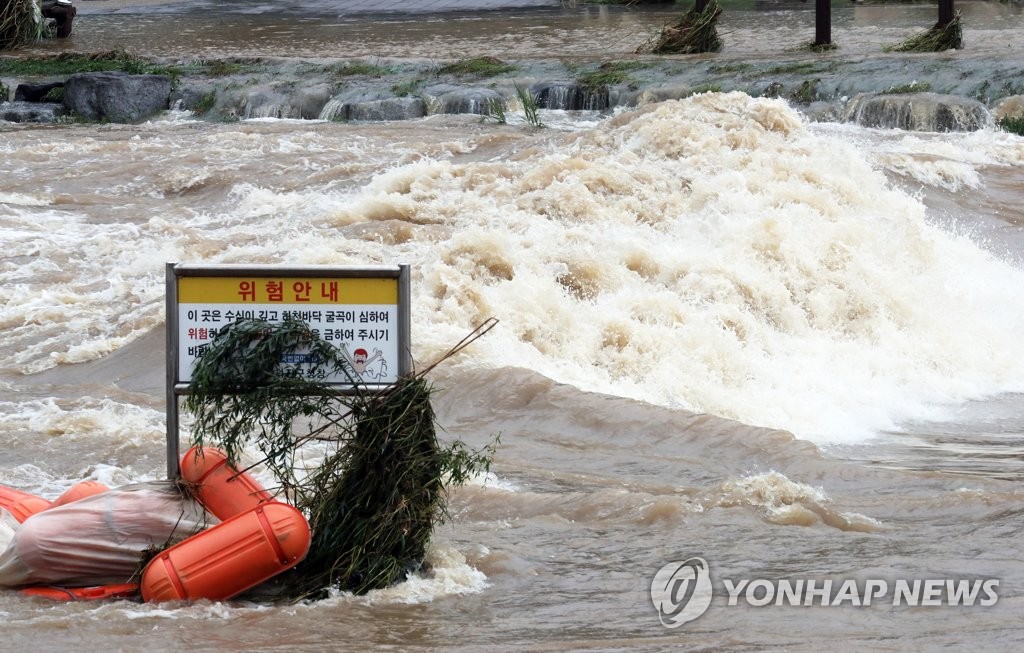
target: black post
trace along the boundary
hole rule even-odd
[[[695,0],[695,13],[702,13],[705,9],[708,3],[708,0]]]
[[[815,37],[814,46],[820,46],[831,45],[831,0],[816,0],[815,9]]]
[[[952,22],[954,14],[954,0],[938,0],[938,22],[937,26],[943,27]]]

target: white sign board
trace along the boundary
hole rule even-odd
[[[288,317],[305,322],[318,337],[336,346],[362,383],[396,383],[399,373],[399,332],[397,279],[369,279],[268,277],[259,279],[244,277],[182,277],[178,283],[178,378],[177,383],[189,383],[195,361],[209,346],[221,329],[244,317],[278,324]],[[341,378],[334,381],[344,383],[347,379]]]
[[[255,319],[277,324],[289,317],[303,321],[324,341],[335,346],[357,377],[362,388],[386,387],[411,371],[409,296],[409,270],[407,266],[383,266],[363,268],[254,266],[188,266],[167,264],[168,474],[173,478],[177,469],[177,396],[187,393],[195,363],[221,330],[240,319]],[[330,383],[351,386],[349,377],[325,379]],[[282,361],[302,364],[302,359]]]

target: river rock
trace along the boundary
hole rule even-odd
[[[962,131],[975,131],[991,124],[993,119],[984,104],[964,97],[931,93],[887,94],[866,93],[853,96],[844,113],[844,120],[867,127],[882,128],[896,128],[911,131],[930,131],[939,132]]]
[[[171,89],[171,79],[164,75],[135,75],[118,72],[91,72],[71,75],[65,83],[64,106],[70,111],[87,120],[133,123],[142,121],[161,111],[168,109]]]
[[[0,102],[0,121],[20,123],[53,123],[64,114],[64,108],[60,103],[14,101],[16,102]]]

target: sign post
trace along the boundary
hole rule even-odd
[[[167,467],[170,480],[180,476],[179,417],[179,397],[187,394],[195,361],[209,347],[219,330],[240,319],[255,319],[277,324],[289,317],[303,321],[323,340],[337,347],[359,380],[360,389],[383,390],[411,372],[410,266],[325,267],[246,266],[234,265],[189,265],[170,263],[166,265],[167,382]],[[339,393],[353,387],[348,379],[337,379]]]

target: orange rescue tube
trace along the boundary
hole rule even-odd
[[[65,505],[83,498],[108,491],[110,488],[101,482],[88,480],[77,483],[63,493],[56,499],[52,502],[52,507]]]
[[[192,447],[183,457],[181,463],[181,473],[184,480],[199,485],[197,498],[207,510],[221,520],[226,520],[266,502],[274,501],[274,497],[266,490],[248,473],[239,471],[228,463],[227,455],[219,449],[208,447]]]
[[[227,600],[294,566],[307,554],[311,538],[309,526],[302,513],[290,505],[275,501],[268,502],[220,523],[169,548],[150,561],[143,572],[141,583],[142,596],[145,601],[191,600]]]
[[[94,600],[137,597],[139,593],[139,585],[135,583],[127,583],[85,587],[68,588],[53,586],[38,586],[22,588],[19,592],[23,595],[60,601]]]
[[[51,507],[51,502],[47,500],[16,489],[0,486],[0,507],[5,509],[21,524],[32,515]]]

